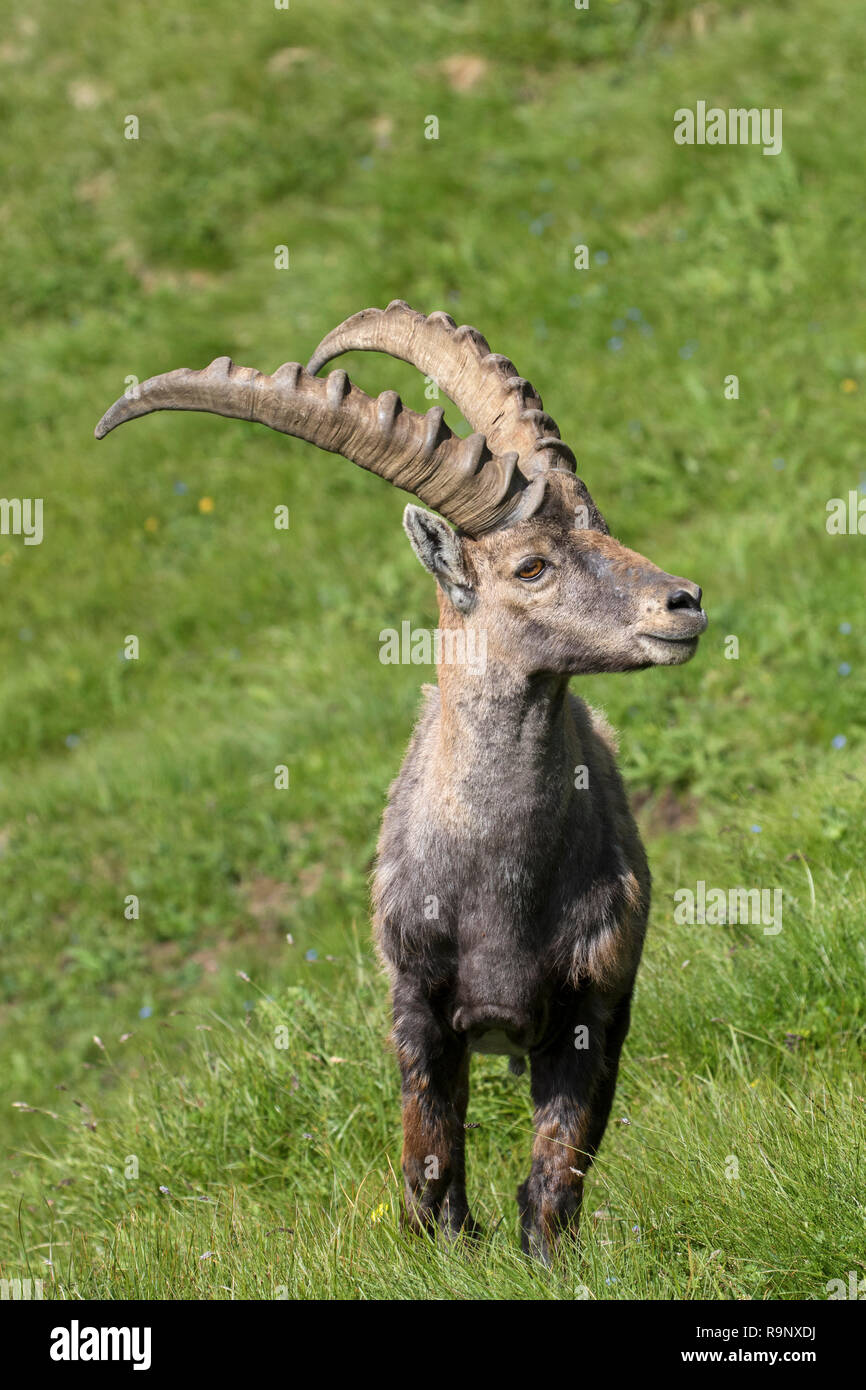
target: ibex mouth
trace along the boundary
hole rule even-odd
[[[704,610],[684,614],[676,632],[643,632],[638,634],[640,640],[645,647],[654,654],[654,664],[681,664],[689,660],[696,650],[699,638],[709,624]]]

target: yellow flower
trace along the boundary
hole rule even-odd
[[[153,517],[146,518],[144,525],[144,529],[148,532],[153,533],[157,531],[159,527],[159,522],[157,518]]]
[[[380,1203],[371,1213],[370,1219],[373,1224],[379,1221],[386,1215],[388,1208],[386,1203]]]
[[[858,383],[853,379],[847,378],[842,381],[841,386],[842,391],[847,394],[857,393],[858,389]]]
[[[213,511],[214,507],[214,502],[212,498],[206,496],[199,499],[198,508],[201,513],[209,513]]]

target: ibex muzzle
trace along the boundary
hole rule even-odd
[[[700,587],[664,572],[614,540],[575,468],[574,457],[530,384],[475,331],[438,312],[427,318],[397,300],[385,310],[366,309],[327,335],[308,365],[288,364],[269,377],[220,358],[202,373],[184,369],[150,379],[111,408],[95,430],[99,438],[123,421],[161,409],[200,410],[257,421],[351,459],[418,497],[442,515],[409,505],[403,518],[412,546],[439,584],[440,627],[483,633],[484,663],[440,664],[438,687],[427,687],[424,707],[383,819],[374,886],[376,940],[392,982],[395,1043],[402,1075],[406,1219],[414,1229],[475,1234],[466,1196],[464,1149],[470,1051],[495,1051],[529,1057],[536,1132],[530,1175],[518,1191],[523,1249],[547,1261],[576,1226],[584,1178],[607,1125],[649,909],[650,874],[616,766],[614,737],[603,719],[567,689],[570,676],[678,664],[690,659],[706,626]],[[372,401],[338,369],[322,380],[315,375],[331,358],[352,350],[380,350],[416,365],[455,402],[475,432],[463,440],[450,432],[439,406],[417,416],[390,390]]]

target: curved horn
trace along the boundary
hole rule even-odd
[[[404,407],[396,391],[384,391],[375,401],[351,383],[340,369],[317,381],[297,363],[285,363],[271,376],[235,364],[223,356],[201,371],[181,369],[147,379],[128,395],[124,395],[106,412],[94,432],[101,439],[119,424],[157,410],[196,410],[258,422],[343,456],[420,498],[472,537],[535,513],[544,498],[544,479],[529,485],[516,467],[517,453],[492,454],[482,434],[459,438],[444,424],[442,408],[434,407],[422,416]]]
[[[408,362],[433,379],[461,411],[473,429],[484,433],[493,452],[518,451],[518,466],[527,478],[550,468],[577,470],[572,451],[561,441],[556,423],[544,410],[540,397],[529,382],[519,376],[510,359],[491,352],[485,337],[468,325],[457,327],[451,316],[439,311],[426,317],[401,300],[392,301],[383,311],[372,307],[353,315],[324,338],[309,361],[308,370],[313,376],[332,358],[353,350],[380,351]]]

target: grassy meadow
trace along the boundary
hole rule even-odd
[[[0,395],[3,497],[44,499],[43,543],[0,534],[0,1277],[42,1279],[45,1298],[825,1299],[828,1280],[866,1274],[864,1223],[866,956],[866,695],[865,536],[827,534],[827,499],[866,493],[862,205],[864,8],[835,0],[728,3],[483,0],[332,0],[237,6],[221,0],[54,6],[36,0],[10,18],[0,42]],[[711,626],[689,666],[574,682],[613,722],[654,874],[654,911],[611,1125],[587,1189],[582,1250],[548,1273],[519,1256],[514,1191],[529,1166],[529,1087],[498,1058],[474,1060],[468,1190],[488,1236],[472,1255],[410,1240],[399,1231],[399,1101],[385,990],[368,942],[368,882],[379,819],[430,671],[379,663],[380,629],[436,625],[435,592],[400,531],[405,496],[342,460],[248,423],[164,412],[95,443],[92,427],[128,380],[228,355],[263,370],[307,357],[326,330],[360,308],[399,298],[475,325],[539,388],[614,534],[664,568],[702,583]],[[676,146],[672,113],[697,104],[784,109],[784,148]],[[673,894],[697,883],[782,890],[784,927],[677,925]],[[415,409],[426,408],[423,379],[404,364],[361,353],[345,363],[367,392],[394,386]]]

